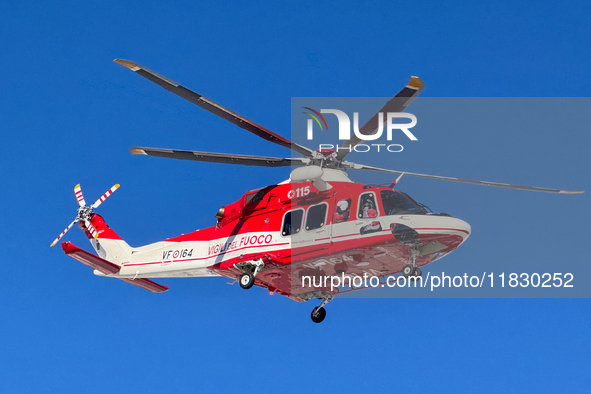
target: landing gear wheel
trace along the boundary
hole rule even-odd
[[[314,323],[319,323],[323,321],[326,316],[326,310],[322,307],[318,307],[314,308],[311,314],[311,318]]]
[[[408,265],[405,265],[402,271],[403,276],[406,278],[407,278],[412,275],[415,271],[415,267],[411,264],[406,264]]]
[[[409,279],[415,281],[419,280],[420,277],[422,277],[422,271],[417,267],[413,269],[415,270],[414,271],[412,275]]]
[[[255,280],[254,276],[250,273],[244,273],[240,278],[239,282],[241,287],[244,289],[250,289],[254,284]]]

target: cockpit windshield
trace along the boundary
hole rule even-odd
[[[385,215],[405,214],[426,214],[427,212],[424,208],[402,193],[389,190],[382,190],[380,193]]]

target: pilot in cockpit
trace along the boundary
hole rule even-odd
[[[373,218],[377,217],[377,211],[375,208],[375,203],[372,195],[367,195],[365,196],[362,206],[362,213],[360,216],[363,218]]]
[[[347,200],[342,200],[337,203],[337,207],[335,215],[335,222],[337,223],[344,222],[348,220],[350,215],[350,200],[346,199]]]

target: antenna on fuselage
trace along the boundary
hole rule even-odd
[[[400,180],[404,174],[405,173],[401,173],[398,177],[393,183],[389,185],[389,188],[394,188],[395,185],[399,183]]]

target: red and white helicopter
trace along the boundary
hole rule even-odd
[[[239,282],[243,289],[259,286],[301,302],[316,298],[323,302],[312,311],[312,320],[318,324],[327,315],[324,307],[340,291],[321,279],[331,276],[354,277],[368,275],[383,278],[399,273],[410,279],[420,280],[422,266],[429,264],[455,250],[470,236],[471,228],[467,222],[444,214],[436,214],[404,193],[393,189],[402,175],[406,175],[532,191],[574,194],[579,192],[452,178],[385,169],[352,163],[344,160],[350,149],[314,151],[291,141],[150,70],[130,61],[116,59],[115,61],[168,90],[258,136],[303,155],[299,158],[281,158],[134,147],[130,153],[186,160],[271,167],[297,166],[286,181],[246,193],[237,201],[221,208],[216,214],[217,224],[209,228],[140,247],[132,247],[119,237],[94,210],[120,186],[116,184],[92,205],[87,206],[79,184],[73,189],[79,205],[77,217],[53,242],[53,247],[75,223],[85,232],[98,256],[85,251],[68,242],[63,242],[62,247],[67,255],[93,268],[96,275],[116,278],[153,292],[165,292],[168,288],[147,278],[196,277],[225,276]],[[410,82],[360,129],[361,135],[373,135],[378,127],[379,117],[388,112],[400,112],[423,90],[424,84],[418,77],[412,77]],[[351,182],[345,171],[350,169],[379,171],[400,174],[388,188]],[[352,147],[364,141],[354,135],[343,147]],[[314,278],[314,283],[302,281],[303,277]],[[352,285],[349,291],[360,290]]]

